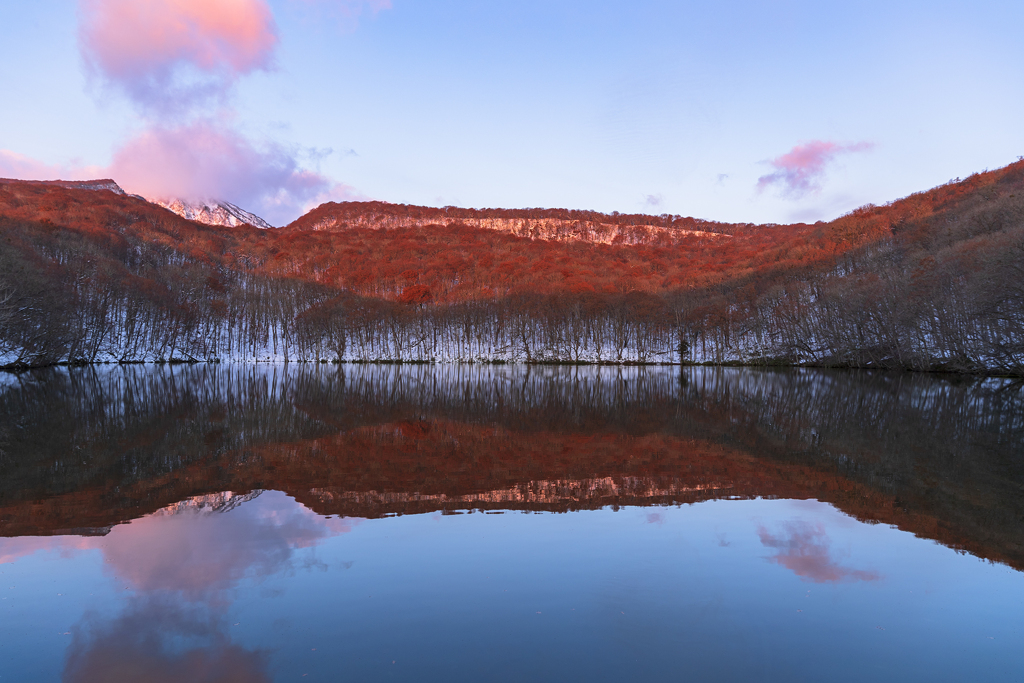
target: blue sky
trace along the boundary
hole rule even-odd
[[[205,166],[191,185],[177,178],[166,191],[220,194],[282,224],[321,199],[361,197],[404,203],[485,207],[561,207],[690,215],[718,220],[764,222],[828,219],[868,202],[881,203],[981,170],[1006,165],[1024,153],[1024,43],[1016,33],[1024,21],[1024,4],[1007,2],[663,2],[390,0],[205,0],[209,5],[268,8],[274,44],[227,77],[223,68],[186,57],[161,65],[174,71],[168,86],[211,81],[215,95],[190,99],[176,111],[159,109],[100,58],[97,44],[125,26],[102,27],[91,45],[82,35],[105,3],[122,10],[127,0],[45,0],[33,3],[5,3],[0,10],[0,84],[8,102],[0,112],[0,174],[46,177],[118,170],[127,189],[136,182],[151,195],[165,178],[145,178],[140,165],[162,165],[151,130],[168,146],[192,144]],[[192,0],[135,0],[156,9],[148,21],[173,21],[175,8]],[[201,144],[217,135],[231,137],[231,145]],[[233,163],[216,164],[222,150],[235,154]],[[267,159],[267,172],[249,173]]]

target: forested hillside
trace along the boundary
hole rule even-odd
[[[63,362],[183,360],[281,360],[797,363],[1024,374],[1024,161],[879,207],[867,206],[831,222],[811,225],[730,225],[670,216],[625,216],[561,210],[476,210],[365,203],[325,204],[283,229],[202,225],[140,199],[111,191],[0,180],[0,365],[26,366]]]

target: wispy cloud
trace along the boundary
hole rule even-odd
[[[644,206],[650,208],[657,208],[663,205],[664,199],[662,194],[658,193],[658,194],[643,195],[644,197]]]
[[[779,551],[770,560],[785,567],[801,577],[819,583],[834,583],[846,581],[873,581],[881,578],[877,572],[853,569],[840,565],[831,555],[830,540],[822,526],[799,521],[785,523],[782,533],[772,534],[763,526],[759,528],[758,533],[763,546]]]
[[[874,147],[874,143],[862,142],[846,145],[828,141],[815,140],[798,145],[786,153],[768,162],[775,170],[771,173],[760,177],[757,184],[758,191],[763,191],[770,187],[779,187],[783,195],[790,198],[799,198],[819,190],[828,166],[840,155],[868,151]]]
[[[68,170],[62,166],[46,164],[21,154],[8,150],[0,150],[0,177],[34,180],[49,180],[68,176]]]

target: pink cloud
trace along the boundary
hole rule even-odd
[[[270,66],[273,51],[278,41],[275,22],[265,0],[81,0],[80,47],[87,64],[109,81],[118,85],[135,101],[157,111],[179,109],[212,96],[221,96],[239,76]]]
[[[847,581],[874,581],[881,577],[876,572],[851,569],[840,565],[831,556],[830,541],[822,525],[812,525],[806,522],[795,521],[785,524],[784,532],[778,535],[773,535],[764,527],[759,528],[758,533],[762,544],[767,547],[776,549],[780,552],[769,560],[785,567],[801,577],[819,583],[833,583]]]
[[[0,177],[5,178],[31,180],[82,180],[101,176],[105,170],[101,167],[93,166],[61,165],[47,164],[10,150],[0,149]]]
[[[265,218],[272,224],[281,225],[297,217],[313,199],[331,191],[335,184],[324,176],[301,167],[294,151],[272,143],[258,146],[235,131],[213,120],[201,120],[189,124],[172,127],[153,127],[125,143],[114,155],[113,164],[105,171],[128,191],[150,198],[215,199],[230,201]]]
[[[46,164],[9,150],[0,150],[0,177],[33,180],[48,180],[61,178],[67,171],[61,167]]]
[[[758,179],[757,188],[762,191],[770,186],[781,186],[785,196],[799,197],[812,192],[818,191],[828,165],[839,155],[868,151],[874,147],[873,143],[861,142],[849,145],[841,145],[833,142],[817,140],[798,145],[788,152],[767,162],[777,170]]]

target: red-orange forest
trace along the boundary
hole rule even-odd
[[[575,362],[696,362],[887,367],[1024,374],[1024,161],[880,206],[869,205],[828,223],[784,225],[723,224],[673,216],[624,215],[562,210],[471,210],[354,202],[324,204],[285,228],[219,227],[192,222],[141,199],[112,192],[21,181],[0,181],[0,366],[33,366],[64,362],[204,360]]]

